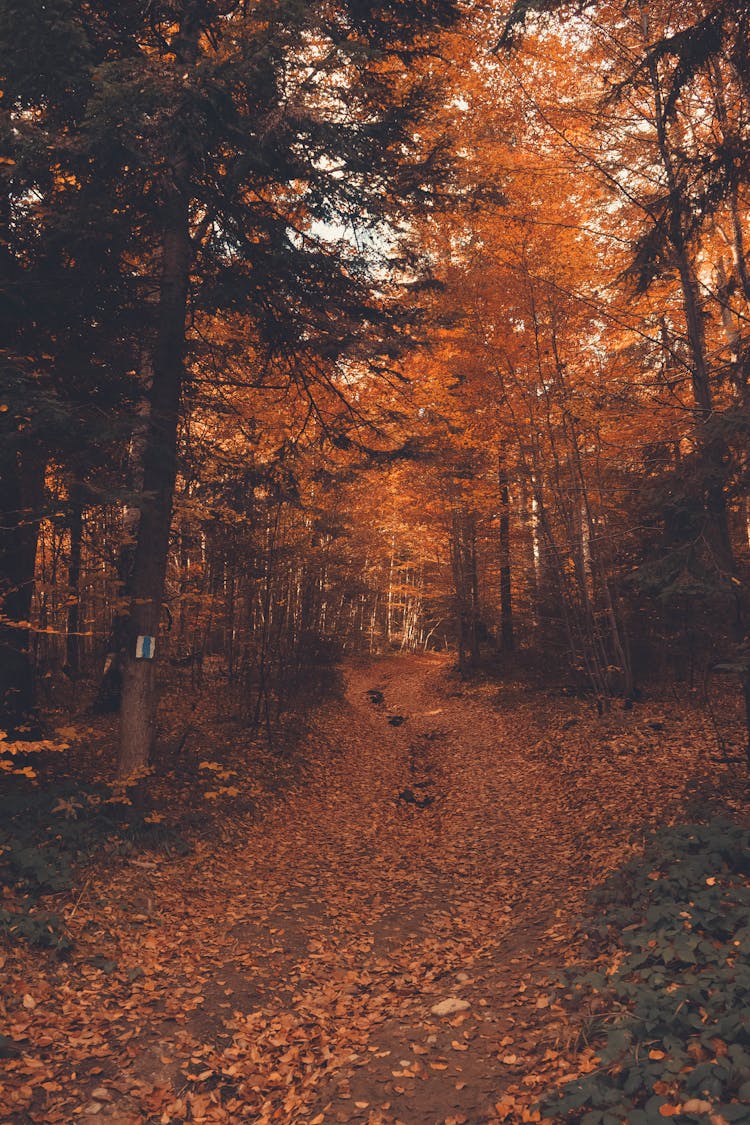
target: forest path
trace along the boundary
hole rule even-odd
[[[625,858],[632,826],[677,810],[706,766],[697,754],[675,771],[674,748],[657,753],[639,725],[621,754],[613,743],[592,760],[582,724],[581,749],[565,762],[537,745],[551,724],[534,698],[488,685],[464,688],[443,657],[424,655],[382,660],[349,668],[347,700],[328,709],[310,775],[246,828],[241,845],[202,841],[187,858],[138,858],[93,877],[69,922],[77,943],[71,961],[43,966],[17,986],[31,998],[16,1010],[37,1069],[21,1094],[11,1081],[15,1121],[199,1122],[312,1123],[354,1122],[432,1125],[538,1120],[527,1108],[535,1092],[581,1064],[550,983],[568,945],[585,889]],[[442,1017],[431,1010],[442,1000],[461,1000],[464,1010]],[[580,720],[573,716],[556,729],[574,735]]]

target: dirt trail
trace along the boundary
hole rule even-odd
[[[33,1084],[22,1064],[10,1063],[9,1121],[184,1122],[356,1122],[434,1125],[532,1120],[518,1092],[542,1087],[571,1066],[563,1015],[549,986],[587,886],[623,857],[631,826],[683,803],[691,778],[706,770],[698,758],[672,783],[651,757],[648,772],[636,756],[608,766],[606,803],[596,769],[568,766],[532,751],[544,728],[532,705],[497,707],[497,690],[463,689],[442,657],[391,658],[349,670],[347,699],[327,721],[324,750],[309,777],[249,830],[240,847],[203,843],[193,856],[169,860],[139,859],[91,883],[84,905],[71,921],[78,951],[70,962],[44,968],[20,985],[35,1005],[18,1009],[39,1076]],[[431,1008],[447,999],[466,1002],[453,1016],[434,1015]]]

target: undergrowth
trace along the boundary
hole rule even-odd
[[[3,889],[0,904],[0,934],[11,940],[23,940],[33,945],[53,949],[62,954],[71,947],[64,920],[55,905],[56,896],[64,895],[66,900],[73,885],[73,870],[101,852],[105,846],[113,853],[151,847],[180,851],[187,848],[180,835],[161,822],[161,817],[133,803],[128,795],[101,784],[82,787],[76,782],[42,784],[22,778],[4,777],[0,804],[0,883]]]
[[[541,1107],[544,1116],[581,1125],[654,1125],[667,1119],[716,1125],[750,1120],[750,833],[734,823],[720,820],[660,830],[652,837],[642,856],[626,865],[599,890],[593,903],[598,912],[586,927],[598,950],[599,969],[577,975],[573,985],[580,995],[597,995],[597,1010],[605,1012],[596,1044],[599,1067],[569,1084]]]

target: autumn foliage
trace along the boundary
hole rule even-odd
[[[16,995],[0,1044],[11,1065],[12,1123],[127,1113],[136,1121],[398,1121],[397,1099],[422,1086],[442,1093],[409,1104],[405,1125],[441,1122],[581,1120],[590,1125],[643,1125],[663,1117],[731,1123],[747,1098],[746,1022],[731,1023],[747,988],[730,946],[746,928],[742,769],[750,750],[750,267],[750,5],[744,0],[694,2],[389,0],[7,1],[0,10],[0,800],[6,816],[0,861],[8,886],[0,911]],[[450,1037],[416,1005],[411,988],[438,1004],[443,973],[470,992],[482,971],[503,1015],[454,1010]],[[573,922],[587,887],[618,870],[634,894],[612,901],[608,932]],[[539,1010],[514,1015],[521,992],[495,969],[505,938]],[[138,924],[130,930],[91,855],[116,857],[117,890]],[[670,1041],[662,1004],[684,992],[685,1018]],[[660,879],[643,882],[642,834],[664,828],[648,847]],[[479,1046],[471,1101],[457,1059]],[[726,801],[729,819],[705,828],[707,800]],[[538,933],[521,882],[548,906]],[[125,1079],[109,1067],[116,1043],[129,1058]],[[173,934],[185,972],[163,966]],[[559,1026],[545,1040],[538,1022],[549,1005]],[[76,1073],[63,1078],[61,1043],[72,1046]],[[517,943],[509,928],[508,903],[522,912]],[[354,904],[373,917],[371,931],[356,929]],[[703,840],[713,867],[687,862]],[[315,878],[331,887],[321,920]],[[398,954],[383,935],[397,913]],[[521,856],[515,874],[497,858],[501,851]],[[689,976],[708,981],[702,1009]],[[512,823],[515,791],[529,823]],[[32,971],[29,947],[51,959]],[[161,1029],[169,1047],[153,1066]]]

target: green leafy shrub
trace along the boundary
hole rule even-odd
[[[543,1103],[543,1114],[587,1125],[651,1125],[673,1115],[681,1122],[707,1122],[712,1113],[731,1123],[750,1119],[750,833],[733,823],[716,821],[661,830],[650,841],[643,856],[624,867],[594,897],[600,912],[588,927],[608,963],[604,971],[582,974],[575,979],[576,990],[598,993],[599,1007],[608,1009],[598,1053],[601,1067],[566,1086],[560,1095]]]
[[[0,909],[0,936],[63,952],[70,947],[63,920],[43,905],[45,897],[69,890],[73,882],[72,865],[84,863],[106,843],[109,848],[126,853],[146,847],[183,854],[188,848],[178,831],[154,814],[133,805],[126,793],[119,793],[102,784],[83,787],[72,782],[42,786],[20,773],[2,778],[4,789],[0,796],[0,883],[8,889],[9,895]]]
[[[16,912],[0,908],[0,933],[12,940],[22,940],[31,945],[54,949],[61,953],[71,948],[71,942],[65,931],[63,923],[59,915],[24,904],[26,907]]]

